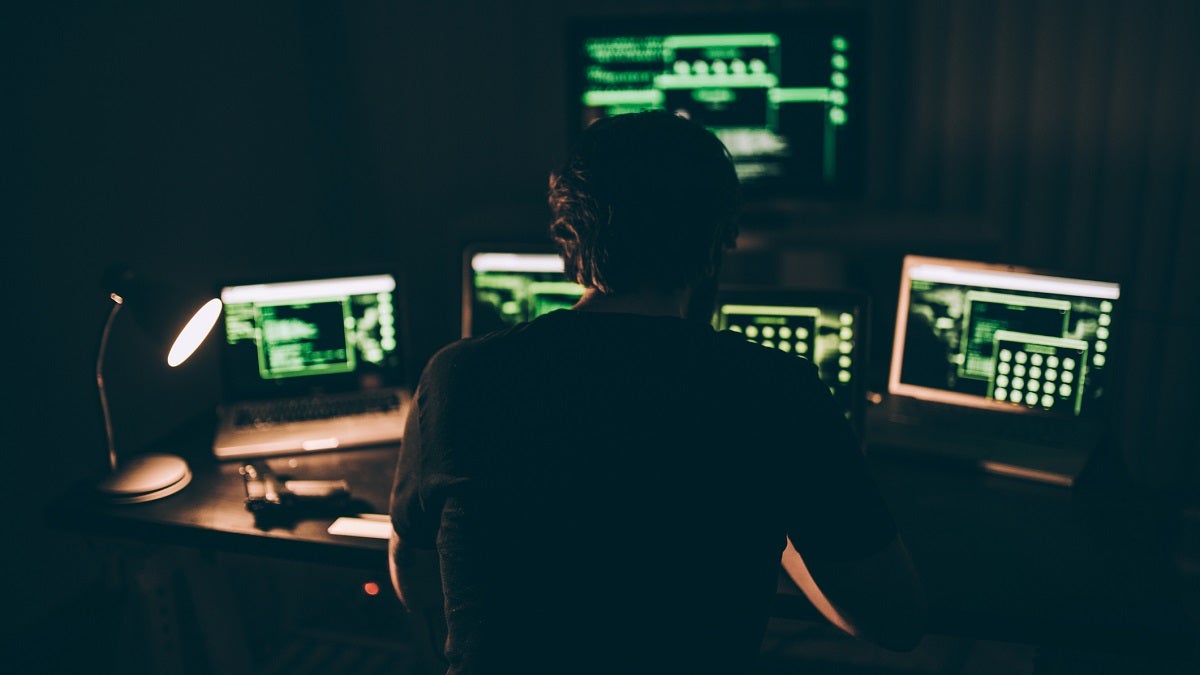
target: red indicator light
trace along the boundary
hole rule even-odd
[[[370,582],[366,582],[363,586],[363,590],[367,595],[372,596],[377,596],[380,592],[380,587],[378,583],[372,581]]]

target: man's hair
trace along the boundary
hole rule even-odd
[[[550,176],[549,203],[552,215],[550,234],[564,260],[566,276],[584,286],[608,294],[648,289],[671,290],[692,286],[717,274],[724,250],[733,248],[737,235],[736,217],[740,204],[740,186],[727,148],[710,132],[695,122],[667,112],[657,111],[619,115],[601,119],[586,128],[564,166]]]

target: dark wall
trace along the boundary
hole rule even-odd
[[[790,211],[748,231],[733,274],[798,283],[853,283],[872,291],[881,310],[875,354],[886,354],[887,322],[900,255],[910,252],[962,255],[1061,269],[1128,282],[1130,354],[1124,380],[1124,459],[1141,485],[1173,494],[1200,486],[1197,443],[1190,415],[1199,370],[1192,341],[1198,326],[1200,158],[1199,15],[1190,0],[1087,2],[884,0],[830,3],[708,1],[676,2],[493,2],[460,0],[437,3],[364,3],[95,5],[28,12],[8,22],[19,50],[10,123],[9,236],[4,269],[22,312],[4,320],[15,391],[10,398],[11,513],[36,514],[49,494],[103,467],[102,432],[94,382],[97,337],[109,305],[98,279],[109,265],[123,260],[151,274],[198,286],[273,271],[358,267],[401,271],[408,282],[413,367],[457,334],[459,253],[469,240],[539,237],[545,174],[564,155],[566,128],[562,29],[576,14],[836,6],[865,7],[872,16],[869,173],[863,202],[846,211]],[[143,345],[131,328],[118,326],[109,373],[122,444],[135,448],[215,403],[217,384],[211,348],[179,372],[166,373],[139,358]],[[35,518],[18,523],[15,535],[32,543],[11,574],[14,602],[35,617],[96,574],[69,536],[47,533]]]

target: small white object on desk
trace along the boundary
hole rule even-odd
[[[379,514],[361,514],[357,517],[339,517],[327,529],[328,534],[381,539],[389,539],[393,531],[390,519],[387,515]]]

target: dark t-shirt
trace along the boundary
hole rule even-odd
[[[750,343],[738,335],[676,318],[563,310],[501,332],[452,344],[435,355],[422,374],[401,453],[392,504],[393,525],[406,546],[438,550],[442,568],[451,673],[740,673],[758,653],[787,535],[804,556],[825,560],[848,560],[875,552],[891,541],[896,528],[869,474],[857,442],[811,362]]]

